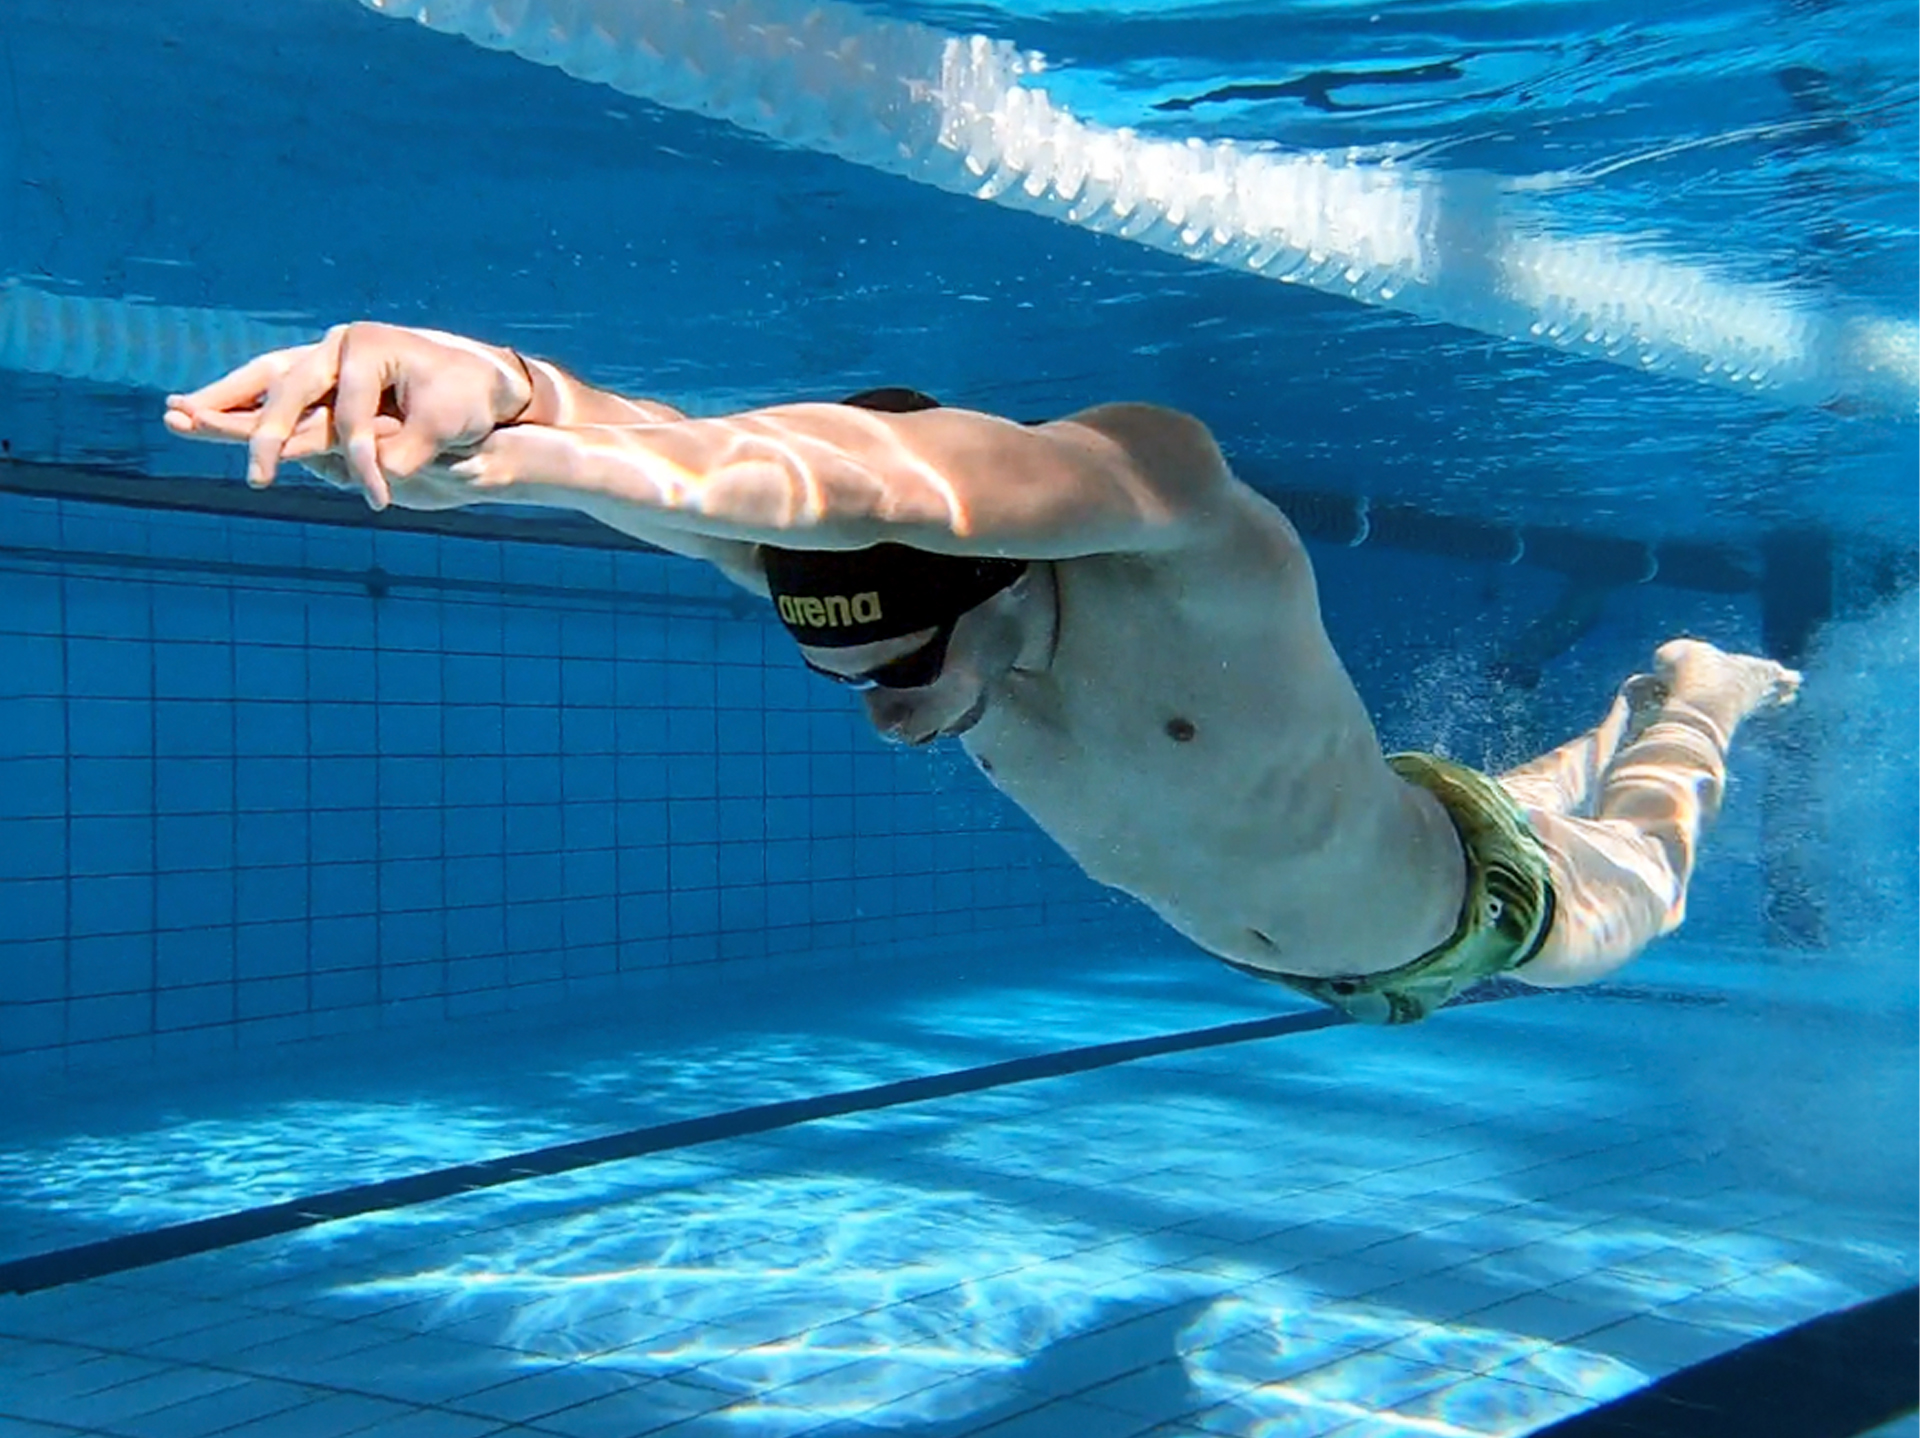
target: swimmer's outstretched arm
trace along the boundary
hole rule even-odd
[[[938,409],[900,416],[822,403],[784,406],[718,419],[688,420],[669,407],[598,392],[547,366],[525,365],[514,352],[438,332],[360,323],[336,328],[317,344],[265,355],[193,395],[170,399],[167,423],[182,436],[248,443],[250,483],[268,485],[282,459],[300,460],[335,482],[361,488],[371,504],[442,508],[481,502],[527,503],[581,512],[671,550],[713,560],[735,577],[754,572],[753,544],[849,550],[890,538],[938,552],[1048,558],[1172,549],[1237,512],[1227,498],[1234,483],[1207,429],[1189,416],[1147,405],[1107,405],[1037,428],[966,410]]]
[[[833,404],[796,404],[714,419],[685,419],[636,425],[521,425],[497,430],[449,469],[481,499],[568,508],[625,530],[641,524],[715,539],[819,549],[854,549],[889,539],[935,552],[1045,558],[1172,549],[1230,513],[1227,467],[1205,426],[1183,414],[1145,405],[1107,405],[1036,428],[957,408],[893,415]]]

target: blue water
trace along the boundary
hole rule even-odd
[[[329,0],[89,9],[15,0],[0,19],[0,279],[123,317],[184,305],[300,330],[362,316],[478,334],[701,413],[898,382],[1025,418],[1123,396],[1192,409],[1254,484],[1334,514],[1404,515],[1359,545],[1314,539],[1327,623],[1389,743],[1505,765],[1591,724],[1616,682],[1673,632],[1782,652],[1809,673],[1802,704],[1742,733],[1683,931],[1600,989],[1467,1006],[1410,1032],[1320,1026],[1295,999],[1229,974],[1081,875],[956,754],[891,752],[713,575],[523,515],[506,532],[417,532],[340,509],[239,512],[228,459],[168,438],[155,390],[26,365],[0,371],[0,834],[0,1276],[0,1379],[0,1438],[552,1435],[1523,1435],[1916,1280],[1917,449],[1912,414],[1788,407],[1211,268],[854,167]],[[1536,197],[1558,227],[1839,315],[1916,320],[1916,25],[1910,6],[1702,5],[896,6],[888,14],[1044,51],[1048,90],[1095,123],[1474,172]]]

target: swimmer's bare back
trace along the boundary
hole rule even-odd
[[[828,404],[792,404],[707,420],[596,390],[549,366],[460,337],[373,325],[341,327],[316,345],[265,356],[201,391],[169,401],[168,425],[183,436],[250,444],[250,480],[268,484],[282,459],[295,459],[376,502],[439,508],[478,502],[530,504],[579,512],[673,552],[704,559],[763,594],[757,546],[850,551],[889,541],[943,554],[1025,558],[1050,567],[1058,598],[1057,638],[1048,663],[1000,676],[962,742],[984,770],[1096,879],[1136,896],[1204,948],[1256,968],[1302,975],[1363,974],[1396,967],[1447,941],[1458,920],[1465,869],[1454,824],[1432,796],[1387,768],[1370,720],[1323,629],[1309,557],[1282,513],[1232,475],[1206,427],[1188,415],[1143,404],[1104,405],[1037,427],[955,408],[894,415]]]

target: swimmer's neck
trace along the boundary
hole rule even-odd
[[[1009,669],[1012,674],[1023,676],[1040,675],[1051,669],[1058,647],[1060,618],[1060,595],[1056,563],[1036,561],[1024,582],[1029,586],[1027,615],[1023,616],[1021,645]]]

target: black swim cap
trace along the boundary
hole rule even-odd
[[[883,386],[862,391],[838,402],[843,405],[888,413],[911,413],[942,407],[940,401],[919,390],[900,386]]]
[[[1026,560],[942,556],[891,542],[856,551],[797,551],[763,547],[762,560],[778,616],[800,644],[825,648],[851,647],[951,624],[961,615],[1014,583],[1027,568]]]
[[[923,629],[950,626],[959,616],[1014,583],[1027,568],[1027,561],[946,556],[890,542],[857,551],[798,551],[762,546],[761,558],[780,620],[802,645],[839,649],[894,638]],[[920,391],[903,387],[870,389],[843,400],[843,404],[887,413],[908,413],[941,407],[939,401]]]

